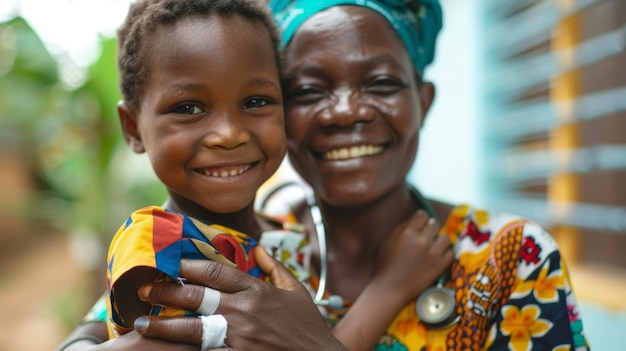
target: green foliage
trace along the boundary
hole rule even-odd
[[[87,79],[81,87],[71,89],[60,81],[58,63],[25,20],[19,17],[0,24],[0,147],[18,153],[28,164],[39,187],[36,198],[32,199],[29,213],[32,219],[71,232],[89,232],[109,239],[131,210],[149,204],[160,204],[165,197],[164,191],[148,168],[130,171],[129,162],[130,152],[121,138],[116,109],[119,98],[115,60],[116,44],[114,39],[101,38],[101,57],[87,69]]]

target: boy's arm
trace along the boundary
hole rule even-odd
[[[372,350],[400,310],[404,306],[406,302],[399,294],[396,294],[388,287],[373,280],[361,294],[350,310],[333,329],[333,333],[337,339],[341,341],[350,351],[367,350]]]
[[[400,310],[434,282],[451,263],[453,259],[453,254],[448,237],[439,234],[439,226],[433,219],[429,219],[426,212],[419,211],[397,228],[382,246],[374,277],[355,302],[349,311],[335,327],[333,333],[350,351],[372,350]]]

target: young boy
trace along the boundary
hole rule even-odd
[[[164,207],[147,207],[134,212],[114,237],[109,250],[107,272],[109,335],[113,337],[130,331],[136,318],[143,315],[180,315],[183,311],[148,305],[138,299],[137,290],[142,284],[163,278],[184,281],[179,275],[180,258],[206,258],[234,266],[255,276],[262,275],[254,259],[254,251],[263,230],[276,228],[255,214],[253,204],[256,191],[278,168],[286,151],[282,99],[277,63],[275,30],[264,10],[246,1],[205,1],[141,0],[131,6],[125,23],[119,32],[119,58],[120,83],[124,101],[118,108],[124,139],[135,153],[147,153],[155,173],[167,189],[169,195]]]

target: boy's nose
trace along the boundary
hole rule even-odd
[[[233,149],[250,141],[251,139],[251,134],[238,117],[229,115],[228,116],[218,117],[212,119],[208,132],[204,139],[204,146],[211,148],[216,148]]]

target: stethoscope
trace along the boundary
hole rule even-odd
[[[435,285],[428,288],[420,295],[416,303],[416,312],[421,321],[428,327],[434,329],[445,328],[450,326],[458,321],[459,317],[455,310],[454,290],[445,286],[445,282],[448,280],[449,270],[446,270],[438,279]],[[319,283],[314,298],[314,303],[319,306],[325,306],[332,310],[337,310],[344,307],[343,298],[338,295],[331,295],[327,298],[323,298],[326,288],[328,269],[328,252],[326,244],[326,234],[320,210],[314,195],[311,189],[296,183],[287,183],[274,190],[274,192],[287,186],[298,184],[304,191],[307,203],[314,226],[315,234],[318,242],[320,259],[320,272]],[[415,188],[411,187],[411,191],[415,198],[429,213],[431,217],[434,217],[434,211],[428,202]],[[265,198],[269,198],[270,194]]]

